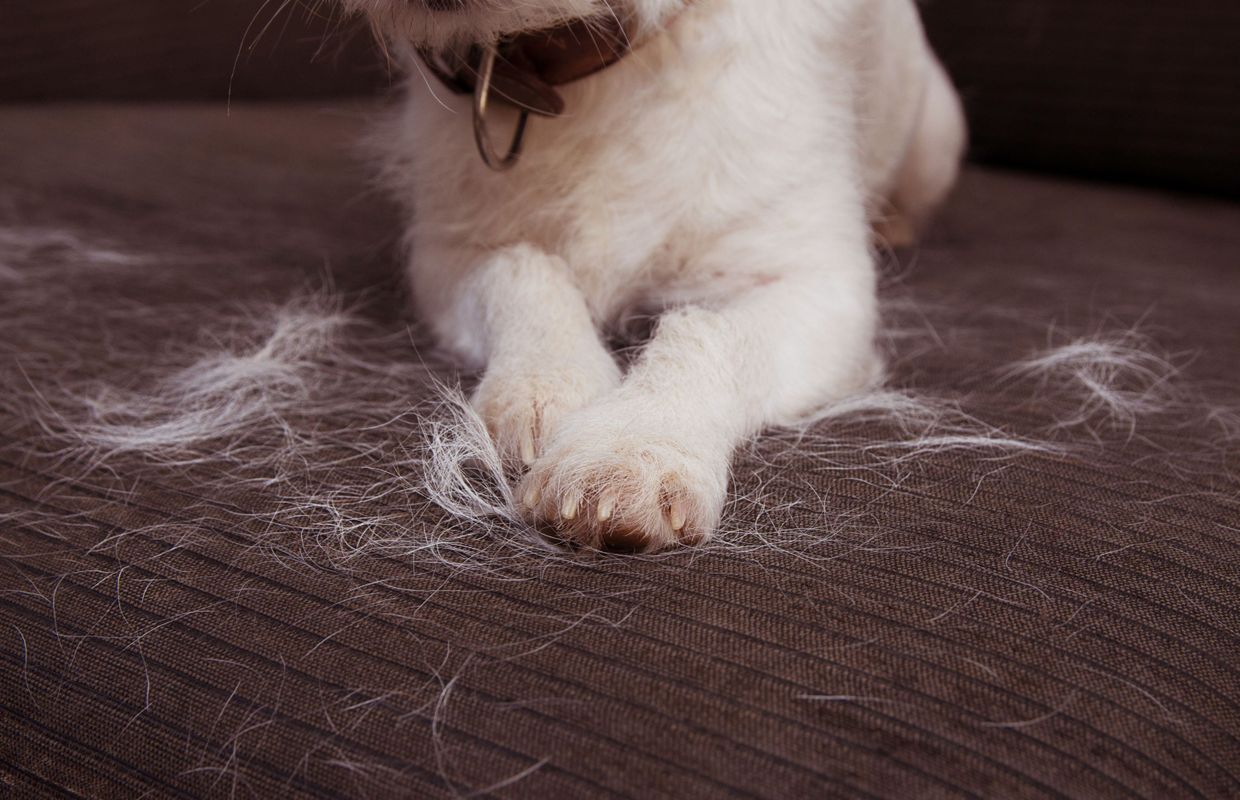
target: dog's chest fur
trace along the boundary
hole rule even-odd
[[[567,117],[533,122],[522,162],[509,175],[494,175],[479,162],[469,130],[469,100],[443,92],[412,91],[397,131],[385,134],[400,165],[390,170],[415,212],[410,236],[415,256],[459,249],[493,249],[524,241],[562,257],[572,270],[597,319],[611,319],[635,304],[661,306],[709,281],[716,292],[763,278],[753,264],[698,269],[694,255],[748,217],[790,204],[838,204],[842,195],[879,193],[895,168],[916,104],[890,93],[921,88],[899,78],[924,56],[907,0],[791,0],[770,4],[741,0],[710,0],[695,5],[619,64],[590,79],[566,87]],[[837,117],[860,109],[865,119],[881,118],[880,136],[842,136]],[[505,138],[515,115],[504,111],[491,117],[497,141]],[[887,48],[877,38],[906,30],[910,35],[900,48]]]

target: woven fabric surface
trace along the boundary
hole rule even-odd
[[[258,106],[46,108],[0,113],[0,281],[58,268],[55,305],[0,326],[0,676],[0,797],[448,797],[480,792],[509,797],[776,797],[1233,798],[1240,790],[1240,457],[1210,416],[1143,419],[1130,431],[1049,453],[983,454],[942,450],[879,474],[863,446],[894,436],[881,420],[825,423],[813,435],[858,443],[829,465],[783,437],[766,438],[738,455],[728,529],[822,531],[823,537],[795,546],[676,553],[662,558],[517,556],[497,544],[493,570],[365,551],[335,560],[309,554],[305,518],[282,511],[280,488],[223,490],[202,473],[114,458],[96,470],[48,447],[21,411],[50,374],[122,386],[202,332],[168,325],[233,301],[284,297],[327,274],[336,292],[366,297],[359,313],[382,332],[369,356],[398,366],[426,353],[399,289],[396,215],[376,194],[352,146],[371,107]],[[1225,203],[972,169],[932,237],[915,252],[888,259],[885,295],[933,324],[922,334],[892,337],[894,385],[956,398],[989,423],[1021,435],[1071,411],[1069,399],[1039,398],[993,377],[1061,332],[1086,334],[1139,323],[1166,352],[1187,354],[1181,381],[1229,401],[1240,344],[1240,208]],[[405,511],[404,498],[377,496],[363,510],[412,540],[447,522],[441,513]],[[328,482],[354,484],[367,474],[343,457]],[[151,312],[108,317],[107,309],[132,300]],[[139,268],[101,277],[98,265],[128,259]],[[366,395],[333,413],[365,418]],[[71,352],[46,349],[72,335]],[[342,422],[314,419],[307,432]]]

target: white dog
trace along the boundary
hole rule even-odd
[[[877,316],[873,229],[902,240],[916,231],[955,181],[965,135],[958,98],[925,41],[913,0],[343,0],[370,15],[411,76],[405,110],[381,136],[389,182],[410,209],[411,281],[420,312],[444,346],[486,372],[473,400],[502,453],[525,472],[517,491],[532,522],[582,545],[648,550],[704,540],[720,521],[734,447],[766,426],[789,424],[880,379],[882,365],[874,345]],[[652,339],[625,375],[600,333],[645,312],[661,314]],[[509,158],[508,135],[520,127],[525,135]],[[523,124],[528,109],[555,116]]]

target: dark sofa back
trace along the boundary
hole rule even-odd
[[[1240,1],[1219,0],[933,0],[922,4],[930,33],[964,94],[972,122],[974,157],[992,163],[1240,195]],[[391,77],[364,24],[331,16],[334,4],[296,0],[125,0],[124,4],[99,0],[9,0],[0,17],[0,100],[32,101],[80,98],[225,100],[231,88],[234,99],[300,98],[376,91],[391,84]]]
[[[974,157],[995,163],[1222,192],[1240,196],[1240,1],[1226,0],[933,0],[922,7],[931,36],[964,94],[972,124]]]
[[[26,101],[95,99],[223,101],[231,93],[234,99],[301,98],[372,91],[389,80],[382,56],[375,51],[368,29],[358,21],[331,15],[335,5],[307,0],[29,0],[0,0],[0,100]]]

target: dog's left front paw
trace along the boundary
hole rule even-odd
[[[560,366],[523,370],[490,369],[471,400],[482,419],[504,461],[530,467],[542,452],[563,418],[601,397],[619,385],[620,371],[608,355],[604,354],[591,360],[584,359]]]
[[[706,540],[718,525],[727,490],[728,454],[709,453],[710,449],[693,447],[680,436],[627,430],[593,408],[574,416],[570,425],[533,467],[517,489],[525,513],[535,525],[579,546],[630,552],[652,552],[680,544],[697,544]]]

